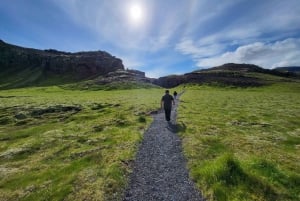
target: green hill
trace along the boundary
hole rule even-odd
[[[281,71],[265,69],[261,67],[255,65],[249,64],[239,64],[230,63],[207,69],[198,70],[193,72],[182,75],[174,75],[170,76],[162,77],[155,81],[155,83],[161,86],[168,87],[174,87],[183,84],[193,83],[196,84],[204,84],[224,86],[250,87],[262,86],[278,82],[279,81],[294,81],[299,80],[299,76],[296,74],[288,72],[281,72]]]

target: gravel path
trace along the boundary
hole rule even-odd
[[[186,161],[183,155],[181,145],[181,141],[176,132],[176,113],[177,105],[172,109],[171,122],[165,121],[164,114],[162,111],[154,115],[154,120],[149,129],[145,132],[143,141],[141,144],[135,161],[133,173],[131,175],[128,188],[125,193],[125,197],[123,201],[162,201],[160,200],[169,201],[200,201],[204,200],[198,191],[195,187],[193,182],[189,179],[189,175],[186,166]]]

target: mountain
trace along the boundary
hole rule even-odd
[[[288,72],[293,73],[300,74],[300,66],[290,66],[288,67],[278,67],[274,69],[281,72]]]
[[[207,69],[198,70],[193,72],[182,75],[173,75],[162,77],[154,81],[154,83],[163,87],[170,88],[183,84],[193,83],[200,84],[213,84],[230,86],[247,87],[253,87],[262,86],[278,80],[283,79],[297,78],[296,74],[289,72],[281,72],[283,71],[265,69],[261,67],[255,65],[249,64],[242,64],[228,63],[223,65]]]
[[[106,75],[109,73],[117,71],[125,71],[121,59],[115,57],[104,51],[95,51],[71,53],[58,51],[53,49],[47,50],[40,50],[21,47],[5,43],[4,41],[0,40],[0,87],[4,87],[9,88],[26,86],[37,85],[57,84],[92,79],[102,75]]]
[[[104,51],[93,51],[72,53],[59,51],[51,49],[49,50],[41,50],[21,47],[5,43],[4,41],[0,40],[0,89],[14,88],[32,86],[44,86],[70,84],[66,87],[85,89],[103,89],[126,88],[153,87],[153,84],[167,88],[175,87],[181,84],[195,83],[198,84],[215,84],[219,85],[244,87],[261,86],[280,80],[289,79],[299,79],[299,67],[283,67],[271,70],[250,64],[238,64],[230,63],[207,69],[199,70],[181,75],[173,75],[162,77],[155,79],[147,78],[144,72],[125,69],[121,59],[115,57]]]

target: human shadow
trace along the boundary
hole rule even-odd
[[[185,132],[186,128],[186,125],[183,123],[182,122],[178,124],[175,124],[170,121],[168,123],[167,129],[172,132],[175,133],[181,132]]]

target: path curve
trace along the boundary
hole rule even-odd
[[[125,193],[125,197],[122,201],[193,201],[203,201],[203,199],[192,181],[190,180],[188,172],[186,168],[186,161],[182,152],[181,141],[176,132],[176,115],[178,100],[174,108],[173,106],[171,117],[171,122],[165,121],[164,114],[163,112],[153,115],[154,120],[147,131],[145,132],[143,140],[139,148],[136,158],[133,171],[130,177],[129,185]]]

